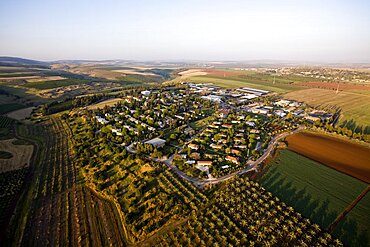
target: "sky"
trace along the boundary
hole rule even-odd
[[[346,1],[338,0],[259,1],[239,0],[210,1],[200,0],[138,0],[132,1],[116,0],[0,0],[0,56],[14,56],[42,60],[77,59],[115,59],[148,60],[252,60],[268,59],[291,61],[332,62],[370,62],[370,1],[350,0]]]

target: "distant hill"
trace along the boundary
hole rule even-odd
[[[48,68],[50,67],[48,62],[44,62],[35,60],[27,59],[16,57],[14,57],[0,56],[0,66],[19,67],[19,66],[26,67],[33,67],[44,68]]]
[[[85,60],[81,59],[69,60],[58,60],[46,62],[16,57],[0,56],[0,66],[8,66],[15,67],[19,66],[24,67],[28,67],[49,68],[53,64],[85,65],[99,65],[122,66],[149,67],[161,68],[198,67],[225,68],[266,68],[289,67],[311,66],[315,66],[337,68],[361,68],[370,69],[370,63],[340,63],[342,62],[334,63],[335,62],[330,63],[306,61],[295,61],[266,59],[254,60],[228,60],[230,61],[222,60],[218,61],[196,60],[157,60],[159,61],[151,60],[146,61],[117,59],[95,60]]]

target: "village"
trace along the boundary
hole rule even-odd
[[[313,109],[300,102],[283,99],[267,91],[250,88],[226,89],[208,84],[196,84],[186,83],[177,88],[166,88],[137,91],[131,95],[125,96],[122,101],[113,107],[93,110],[91,121],[97,126],[98,132],[106,136],[111,142],[125,147],[129,152],[142,154],[150,157],[169,161],[188,176],[203,179],[217,178],[248,167],[264,154],[272,139],[280,133],[296,130],[301,124],[313,124],[317,122],[327,122],[332,120],[333,114],[322,110]]]

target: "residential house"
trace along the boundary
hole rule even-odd
[[[199,145],[191,143],[187,145],[189,146],[188,147],[193,150],[198,150],[199,149]]]
[[[212,143],[210,146],[211,147],[215,149],[220,149],[224,146],[221,145]]]
[[[239,159],[236,157],[230,156],[226,156],[225,160],[229,161],[235,164],[239,164]]]
[[[241,154],[241,151],[236,149],[231,149],[231,153],[232,153],[238,156]]]
[[[213,162],[211,161],[197,161],[197,165],[204,166],[208,166],[212,165]]]
[[[230,124],[222,124],[223,129],[224,128],[228,128],[231,129],[232,127],[232,125]]]
[[[188,164],[195,164],[197,162],[194,160],[189,160],[184,163]]]
[[[228,116],[229,112],[229,110],[221,110],[219,113],[219,117],[224,118],[226,118]]]
[[[97,121],[100,123],[105,125],[106,124],[110,122],[104,118],[100,117],[101,116],[96,116]]]
[[[150,140],[145,142],[146,144],[150,144],[154,146],[155,147],[163,147],[165,145],[166,141],[162,139],[158,138],[154,138]]]

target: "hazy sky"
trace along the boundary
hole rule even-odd
[[[273,59],[303,61],[346,62],[370,62],[370,0],[360,1],[355,0],[339,1],[312,0],[308,1],[264,1],[232,0],[216,1],[188,0],[184,1],[138,0],[127,1],[99,0],[0,0],[0,55],[16,56],[44,60],[67,59],[135,59],[139,60],[172,59],[227,60]]]

